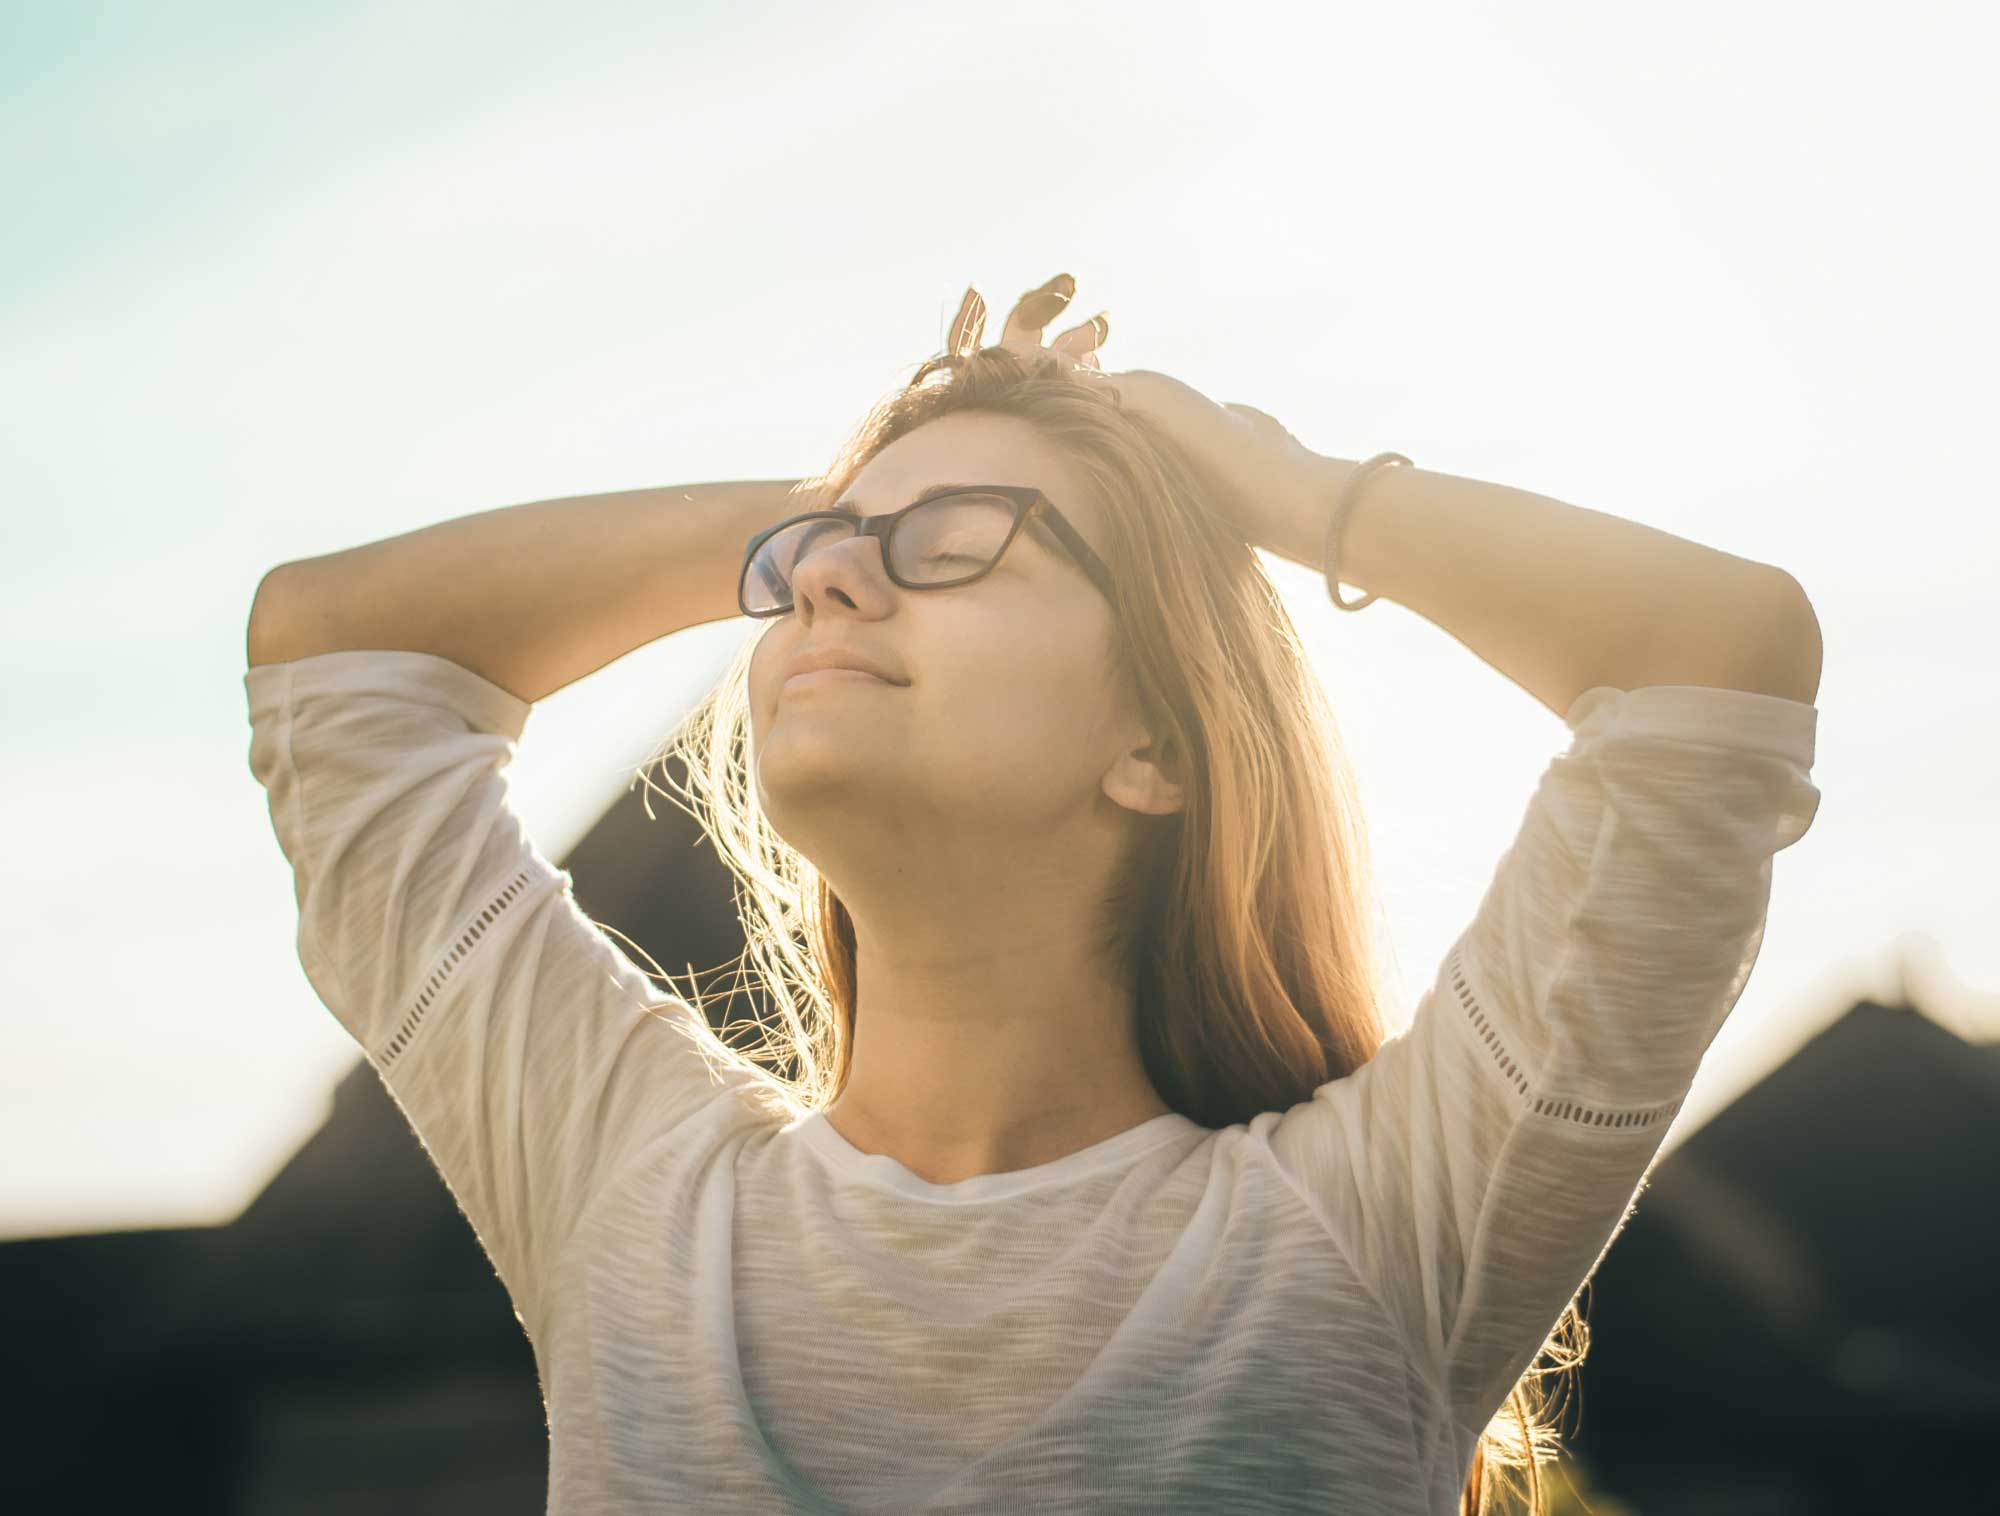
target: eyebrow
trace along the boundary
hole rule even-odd
[[[973,484],[957,482],[943,482],[926,488],[918,498],[919,501],[943,493],[959,489],[976,488]],[[838,502],[827,509],[859,519],[863,518],[863,513],[855,507],[851,500]],[[913,504],[918,501],[907,502]]]

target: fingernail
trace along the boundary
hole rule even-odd
[[[1073,276],[1063,272],[1052,278],[1039,288],[1038,292],[1052,292],[1058,294],[1065,302],[1074,295],[1076,285]]]
[[[1101,311],[1092,318],[1092,323],[1096,329],[1096,343],[1101,346],[1108,338],[1109,327],[1108,318],[1108,312]]]

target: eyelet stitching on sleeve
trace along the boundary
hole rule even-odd
[[[1448,956],[1449,982],[1476,1035],[1487,1048],[1499,1069],[1523,1099],[1528,1101],[1534,1114],[1587,1126],[1614,1128],[1650,1127],[1671,1119],[1685,1102],[1685,1095],[1665,1104],[1643,1108],[1614,1109],[1595,1107],[1574,1101],[1533,1094],[1524,1071],[1508,1051],[1496,1025],[1478,1001],[1464,971],[1461,942],[1454,944]]]
[[[527,871],[518,873],[474,918],[450,949],[443,954],[404,1018],[398,1030],[383,1048],[377,1061],[385,1071],[410,1044],[424,1016],[457,967],[468,955],[491,924],[526,891],[530,880]]]

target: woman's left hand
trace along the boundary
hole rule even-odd
[[[1171,376],[1151,370],[1104,372],[1097,355],[1109,332],[1104,313],[1060,334],[1045,347],[1039,334],[1067,305],[1075,282],[1064,274],[1019,300],[1007,318],[1000,345],[1025,357],[1055,355],[1066,371],[1115,385],[1122,408],[1145,416],[1183,450],[1213,504],[1246,542],[1318,562],[1318,532],[1323,531],[1347,464],[1309,450],[1273,417],[1250,405],[1218,403]],[[984,301],[970,287],[951,328],[951,339],[962,353],[977,349],[985,312]]]

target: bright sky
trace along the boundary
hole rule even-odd
[[[1861,993],[1893,994],[1898,953],[1921,944],[1941,1020],[2000,1037],[2000,699],[1993,464],[1972,448],[1996,414],[1991,147],[2000,137],[1983,7],[1676,6],[1014,3],[976,13],[928,4],[367,4],[14,6],[0,14],[0,162],[11,225],[0,247],[0,487],[5,503],[0,823],[18,864],[0,878],[8,1055],[0,1069],[0,1236],[226,1221],[324,1119],[332,1085],[360,1056],[299,969],[291,879],[247,760],[244,618],[265,569],[489,507],[603,489],[814,473],[867,406],[934,350],[967,282],[995,309],[1059,270],[1079,279],[1075,319],[1111,312],[1107,368],[1154,368],[1276,415],[1309,446],[1350,460],[1394,448],[1426,468],[1517,485],[1787,568],[1810,592],[1825,633],[1815,826],[1779,857],[1764,953],[1670,1140],[1674,1143]],[[1565,727],[1438,629],[1390,601],[1344,616],[1309,571],[1272,559],[1345,723],[1370,819],[1406,1013],[1478,902]],[[561,857],[751,627],[733,620],[661,640],[538,706],[513,774],[537,844]]]

